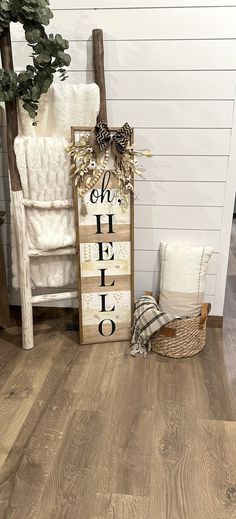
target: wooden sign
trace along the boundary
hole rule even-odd
[[[78,271],[78,283],[80,330],[80,343],[85,344],[129,340],[131,335],[133,299],[133,194],[129,190],[125,203],[120,193],[114,171],[114,159],[109,149],[100,161],[100,174],[91,173],[87,181],[93,184],[81,197],[75,185],[74,192],[76,215]],[[78,143],[81,137],[90,135],[92,128],[72,127],[72,143]],[[110,131],[112,136],[117,130],[113,127]]]

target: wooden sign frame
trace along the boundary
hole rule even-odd
[[[79,317],[79,331],[80,343],[81,345],[98,343],[117,342],[130,340],[132,327],[134,300],[134,197],[132,192],[130,190],[129,203],[129,219],[130,253],[129,260],[130,270],[129,275],[130,281],[128,290],[130,293],[130,323],[127,329],[128,334],[124,325],[121,331],[116,333],[116,324],[115,327],[115,331],[109,335],[101,335],[101,333],[95,337],[87,337],[84,332],[83,317],[83,299],[82,280],[90,279],[82,276],[81,267],[81,243],[85,243],[80,241],[80,209],[78,201],[79,197],[77,193],[77,188],[74,186],[74,201],[75,211],[76,233],[77,262],[78,274],[77,278],[78,282]],[[72,142],[75,143],[76,132],[90,132],[94,129],[93,127],[79,126],[77,127],[71,127],[71,134]],[[110,288],[112,286],[112,282],[109,287],[107,284],[105,289],[97,290],[91,293],[97,293],[101,295],[102,298],[102,292],[112,292]],[[111,134],[117,131],[119,128],[110,128]],[[111,243],[111,240],[104,239],[102,243]],[[95,232],[95,238],[94,243],[98,243],[98,239]],[[114,273],[114,287],[115,285],[115,280],[120,277],[118,274],[116,278]],[[130,143],[133,144],[133,128]],[[99,310],[102,312],[109,312],[109,310]],[[96,189],[96,183],[91,190]],[[114,240],[114,244],[117,241],[123,241],[121,240]],[[113,176],[113,182],[116,177]],[[132,185],[133,183],[133,175],[132,177]],[[117,292],[121,291],[118,288]],[[106,319],[111,322],[111,319]]]

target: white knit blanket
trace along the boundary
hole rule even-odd
[[[48,93],[43,96],[39,111],[39,125],[34,128],[27,114],[20,109],[19,114],[20,128],[24,135],[18,136],[15,140],[15,149],[17,164],[21,180],[24,198],[39,201],[72,200],[72,185],[69,173],[69,158],[65,152],[65,148],[70,140],[70,126],[77,125],[94,126],[99,109],[99,90],[96,84],[86,85],[62,85],[54,85]],[[29,248],[44,251],[56,250],[66,247],[75,246],[75,233],[74,208],[62,209],[26,208],[26,214],[27,232]],[[72,284],[76,281],[76,271],[75,258],[71,255],[31,258],[31,281],[33,287],[60,287]],[[12,258],[13,286],[19,288],[17,251],[14,228],[14,221],[12,215]]]
[[[100,103],[100,98],[99,87],[95,84],[85,84],[75,85],[62,82],[52,86],[47,93],[41,96],[38,113],[38,126],[32,126],[32,120],[20,104],[18,112],[19,130],[20,135],[35,137],[58,137],[62,136],[70,139],[70,130],[71,126],[91,126],[96,124],[96,119],[99,111]]]

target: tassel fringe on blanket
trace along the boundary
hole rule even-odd
[[[151,349],[151,342],[150,340],[153,334],[159,331],[163,325],[167,324],[177,317],[173,316],[161,311],[155,299],[151,296],[144,296],[135,301],[134,311],[133,332],[131,343],[131,355],[134,356],[141,354],[145,357],[147,357],[148,353]]]

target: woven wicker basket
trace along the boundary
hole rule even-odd
[[[198,353],[204,348],[206,340],[206,330],[207,318],[211,308],[211,304],[203,303],[201,311],[201,315],[197,317],[181,319],[176,319],[169,324],[162,327],[160,331],[154,334],[151,339],[152,350],[161,355],[176,358],[190,357]]]

